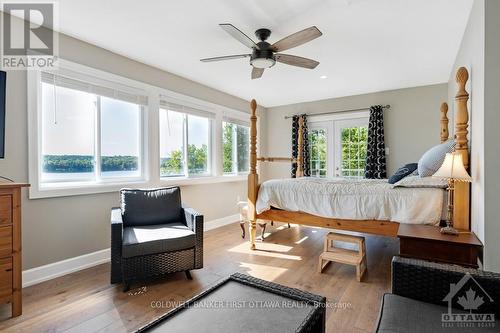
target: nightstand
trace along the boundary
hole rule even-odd
[[[459,236],[441,234],[439,227],[424,225],[419,225],[405,224],[401,223],[399,227],[398,236],[400,243],[400,256],[429,260],[432,261],[456,264],[469,267],[477,268],[479,255],[482,249],[482,244],[473,232],[460,230]]]

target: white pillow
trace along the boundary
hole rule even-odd
[[[433,177],[424,177],[424,178],[417,176],[408,176],[393,185],[393,188],[397,187],[416,188],[447,188],[448,184],[447,180],[441,178]]]
[[[455,140],[450,140],[439,145],[433,147],[424,153],[418,162],[418,173],[420,177],[429,177],[435,174],[442,164],[445,158],[446,153],[450,153],[454,150],[455,146]]]

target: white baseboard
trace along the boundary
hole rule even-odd
[[[110,248],[67,259],[42,266],[26,270],[22,272],[23,287],[26,287],[68,274],[87,268],[107,262],[110,260]]]
[[[23,287],[27,287],[36,284],[91,267],[110,261],[110,248],[105,249],[56,262],[26,270],[22,272]],[[233,215],[210,221],[204,223],[204,230],[206,231],[218,228],[239,221],[239,214]]]
[[[240,220],[240,216],[239,214],[236,214],[232,215],[217,219],[207,222],[204,225],[204,230],[206,231],[214,229],[234,223]]]

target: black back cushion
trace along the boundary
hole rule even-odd
[[[393,184],[394,184],[404,178],[413,173],[418,168],[418,164],[416,163],[410,163],[401,167],[389,178],[388,183]]]
[[[147,190],[131,189],[123,189],[120,191],[121,197],[121,209],[124,226],[138,226],[160,224],[164,224],[172,222],[182,222],[181,213],[181,195],[179,187],[171,187],[169,188],[163,188]]]

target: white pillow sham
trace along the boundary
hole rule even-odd
[[[393,188],[397,187],[416,188],[448,188],[448,181],[444,179],[435,177],[407,176],[392,186]]]

